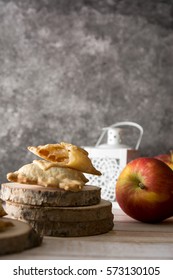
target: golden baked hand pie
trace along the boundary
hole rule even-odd
[[[29,145],[28,150],[32,152],[36,155],[50,162],[54,163],[54,165],[52,164],[47,165],[47,169],[48,169],[53,166],[67,167],[70,168],[86,173],[97,175],[101,175],[101,172],[96,169],[93,165],[89,157],[88,156],[88,152],[81,148],[77,146],[70,144],[62,142],[59,144],[51,144],[36,146],[30,146]],[[41,163],[43,168],[44,164]]]
[[[52,167],[46,170],[41,169],[37,163],[36,165],[33,161],[33,163],[27,164],[22,167],[17,171],[10,173],[7,174],[7,178],[9,181],[28,184],[33,184],[40,185],[46,187],[54,187],[61,188],[66,190],[77,191],[82,189],[82,188],[88,180],[84,175],[82,172],[68,168],[54,167]]]
[[[7,214],[4,209],[2,205],[1,200],[0,201],[0,217],[2,217],[6,215],[7,215]]]

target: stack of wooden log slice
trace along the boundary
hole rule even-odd
[[[6,203],[6,211],[11,218],[27,221],[39,234],[51,236],[73,237],[96,235],[105,233],[109,231],[113,228],[113,224],[112,203],[108,201],[101,199],[101,190],[99,187],[86,185],[82,190],[77,192],[67,191],[57,188],[47,188],[36,185],[13,183],[4,183],[1,188],[1,197]]]

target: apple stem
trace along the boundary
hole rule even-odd
[[[144,184],[140,182],[139,185],[140,188],[143,189],[145,188],[145,185]]]
[[[173,162],[173,150],[170,150],[171,158],[171,162]]]

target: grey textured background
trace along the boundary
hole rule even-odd
[[[152,156],[163,152],[167,152],[172,148],[173,114],[172,106],[173,78],[173,1],[149,0],[107,0],[102,1],[90,0],[62,0],[58,1],[52,0],[0,0],[0,178],[1,182],[6,181],[6,173],[16,170],[24,164],[33,160],[34,156],[26,150],[26,146],[64,141],[83,146],[93,146],[100,134],[100,128],[121,121],[135,121],[144,127],[144,134],[140,148],[141,155]],[[135,141],[130,138],[131,142]]]

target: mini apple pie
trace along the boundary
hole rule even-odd
[[[55,166],[48,168],[46,167],[50,163],[43,160],[42,164],[38,164],[34,162],[23,166],[17,171],[10,173],[7,174],[7,178],[9,181],[21,183],[28,184],[40,185],[46,187],[55,187],[67,190],[76,191],[80,190],[85,185],[88,180],[84,175],[82,172],[68,168],[59,167]],[[40,168],[40,167],[45,166],[45,170],[44,168]]]
[[[45,163],[42,161],[37,161],[37,164],[45,170],[50,168],[51,167],[66,167],[74,169],[82,172],[91,174],[96,175],[101,175],[101,172],[96,169],[93,165],[89,157],[88,156],[88,152],[81,148],[77,146],[70,144],[62,142],[59,144],[51,144],[36,146],[38,147],[32,146],[28,146],[28,150],[32,152],[36,155],[50,162],[45,168]]]

